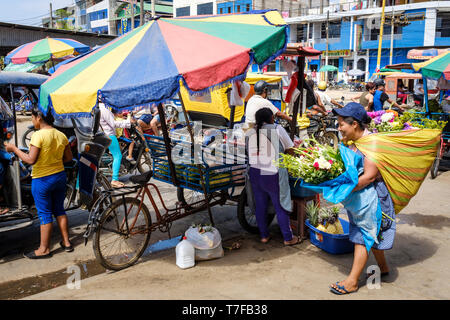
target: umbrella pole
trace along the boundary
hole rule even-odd
[[[293,110],[293,114],[291,124],[290,132],[290,136],[291,140],[294,140],[295,132],[296,131],[297,119],[299,108],[303,99],[304,70],[305,64],[305,57],[299,56],[297,61],[298,73],[299,73],[298,78],[297,88],[300,92],[299,96],[294,103]]]
[[[158,109],[158,113],[160,117],[160,121],[162,129],[163,136],[167,155],[170,172],[173,184],[178,187],[178,182],[176,177],[176,173],[174,164],[172,160],[171,147],[171,142],[170,138],[168,134],[168,131],[166,123],[165,114],[161,103],[159,103],[157,107]]]
[[[21,192],[20,183],[19,160],[17,156],[15,156],[14,162],[14,166],[16,173],[16,177],[15,182],[17,194],[18,204],[19,211],[20,210],[22,209],[22,203]],[[12,84],[10,84],[11,104],[11,108],[13,112],[14,124],[14,138],[15,146],[18,147],[18,138],[17,123],[15,107],[15,103],[14,99],[13,90]]]
[[[197,167],[199,171],[201,184],[202,184],[202,187],[209,216],[212,226],[215,226],[209,201],[204,180],[204,177],[202,172],[202,168],[201,164],[197,164]],[[179,96],[183,112],[186,122],[187,126],[191,139],[192,147],[195,143],[194,138],[194,134],[192,130],[192,127],[190,123],[188,115],[186,111],[182,96],[180,93]],[[191,147],[191,151],[192,153],[192,149]],[[194,156],[195,158],[195,153]]]

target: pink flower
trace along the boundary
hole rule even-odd
[[[319,170],[319,164],[316,160],[313,165],[316,170]]]
[[[333,161],[331,160],[328,161],[330,162],[328,163],[333,164]]]

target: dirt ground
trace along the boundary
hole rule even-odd
[[[52,236],[53,255],[51,259],[33,261],[23,258],[22,252],[36,248],[39,242],[39,226],[36,224],[20,231],[0,234],[0,299],[200,299],[204,300],[215,299],[383,299],[450,299],[450,283],[447,279],[448,266],[450,262],[450,203],[448,196],[450,185],[450,171],[441,171],[439,176],[433,180],[428,176],[416,196],[397,217],[397,233],[393,249],[386,254],[391,270],[390,275],[381,284],[381,289],[369,289],[362,276],[358,293],[345,296],[336,296],[329,292],[328,287],[331,283],[345,279],[351,268],[353,254],[331,255],[314,246],[307,240],[293,247],[284,247],[277,223],[273,221],[271,228],[273,238],[266,246],[260,243],[257,236],[245,232],[238,223],[236,216],[236,207],[233,203],[213,208],[214,222],[222,236],[224,247],[230,248],[233,243],[240,242],[240,249],[225,249],[225,257],[215,260],[198,262],[194,268],[182,270],[175,265],[175,248],[144,255],[133,267],[117,272],[107,271],[96,262],[92,247],[92,238],[85,247],[82,236],[88,213],[79,209],[68,213],[70,234],[76,250],[71,253],[63,252],[58,245],[60,238],[56,228]],[[207,212],[203,212],[181,219],[173,224],[170,237],[160,231],[152,233],[150,245],[181,235],[192,223],[208,223],[209,219]],[[82,279],[80,289],[70,289],[66,284],[69,276],[67,268],[80,267]],[[175,188],[158,182],[166,203],[173,204],[176,200]],[[349,98],[357,93],[343,92],[330,92],[330,96],[338,99],[342,93]],[[374,265],[376,260],[371,255],[367,266]],[[28,122],[19,122],[19,130],[23,130]]]

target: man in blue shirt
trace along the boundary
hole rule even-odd
[[[379,111],[383,110],[383,106],[386,101],[391,104],[391,108],[392,106],[396,107],[402,111],[405,111],[403,107],[399,105],[394,101],[393,102],[385,92],[385,84],[383,80],[382,79],[378,79],[373,82],[376,86],[376,90],[374,94],[373,103],[373,110],[371,111]]]

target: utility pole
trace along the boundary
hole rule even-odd
[[[53,23],[52,8],[52,3],[50,3],[50,28],[53,28]]]
[[[327,11],[326,31],[326,56],[325,65],[328,65],[328,61],[329,45],[329,11]],[[326,71],[325,74],[325,80],[328,84],[328,71]]]
[[[394,7],[392,4],[392,9],[391,26],[391,35],[390,52],[390,63],[388,64],[392,65],[393,63],[393,51],[394,33]]]
[[[382,10],[381,21],[379,39],[378,53],[377,60],[377,73],[380,69],[381,55],[382,46],[383,30],[385,19],[385,0],[383,0],[382,5]]]
[[[141,27],[144,23],[144,4],[143,0],[140,0],[140,25]]]
[[[135,16],[134,8],[134,4],[135,0],[131,0],[130,3],[131,1],[131,30],[134,30],[134,14]]]
[[[156,6],[156,0],[152,0],[151,5],[151,11],[152,17],[155,17],[156,15],[155,4]]]

